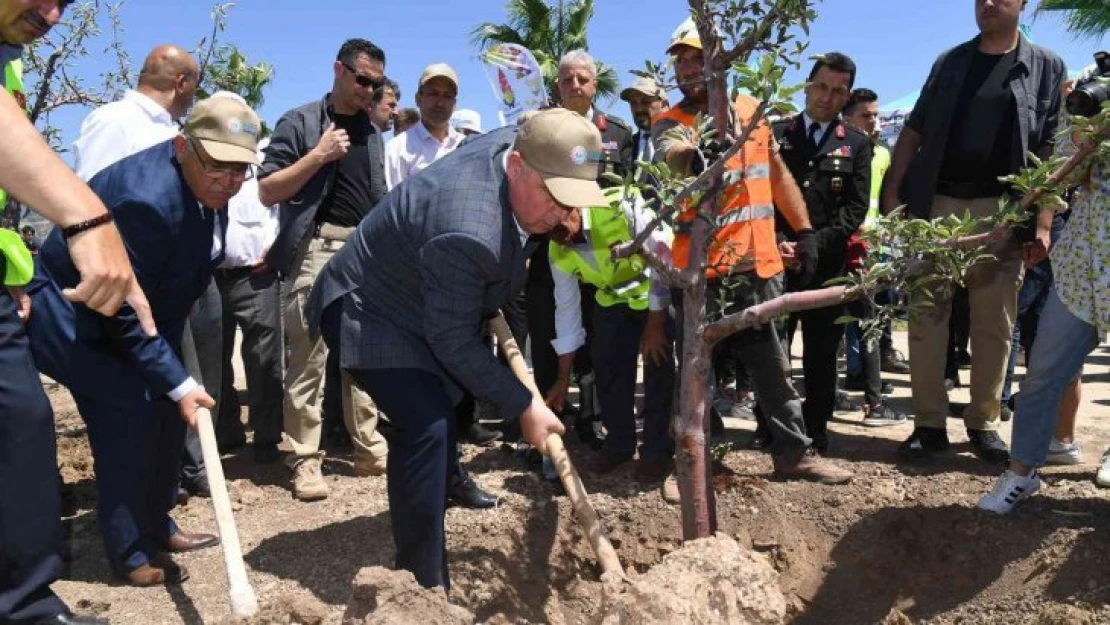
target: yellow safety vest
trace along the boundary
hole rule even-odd
[[[613,245],[631,240],[631,232],[623,208],[607,206],[603,207],[590,207],[583,210],[584,218],[588,215],[589,223],[589,242],[580,245],[568,246],[553,242],[549,243],[549,256],[554,265],[568,274],[576,276],[582,281],[597,287],[596,300],[599,305],[607,307],[623,303],[634,310],[648,310],[651,284],[646,261],[638,254],[614,261],[610,250]],[[620,187],[612,187],[603,191],[610,200],[620,197],[624,190]]]
[[[4,229],[0,231],[0,254],[4,257],[2,265],[4,269],[3,282],[5,286],[21,286],[29,283],[33,270],[33,263],[30,252],[26,247],[18,233]],[[14,97],[21,107],[26,108],[26,100],[23,88],[23,61],[17,57],[4,65],[4,88]],[[8,194],[0,188],[0,212],[6,208]]]

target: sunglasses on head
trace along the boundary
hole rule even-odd
[[[356,82],[359,86],[376,90],[380,88],[384,85],[384,80],[381,78],[377,78],[363,75],[357,72],[354,68],[344,61],[340,61],[340,64],[347,70],[353,74]]]

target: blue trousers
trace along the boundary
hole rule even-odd
[[[65,611],[65,605],[50,589],[50,584],[62,575],[60,503],[53,414],[32,359],[26,335],[13,301],[4,290],[0,288],[0,623],[31,623],[52,617]]]
[[[86,424],[95,464],[97,492],[97,517],[109,562],[117,571],[126,572],[136,569],[154,558],[178,528],[169,514],[176,502],[180,473],[180,463],[184,448],[187,426],[179,415],[177,404],[164,396],[149,399],[137,372],[131,383],[113,390],[112,395],[98,396],[73,393],[76,404]]]
[[[633,458],[636,450],[635,403],[637,368],[640,351],[640,342],[647,317],[647,311],[637,311],[621,303],[611,306],[595,305],[593,312],[593,329],[595,333],[590,350],[595,369],[596,382],[603,422],[607,431],[604,448],[605,454],[621,460]]]
[[[164,395],[153,396],[142,374],[125,356],[109,351],[110,347],[82,340],[82,329],[73,330],[72,311],[55,283],[41,283],[32,294],[34,305],[29,330],[36,368],[69,388],[87,428],[94,461],[97,490],[97,517],[109,562],[116,571],[126,573],[145,564],[157,554],[177,528],[168,514],[175,504],[186,428],[175,403]],[[180,357],[181,330],[159,329]]]
[[[1066,387],[1081,374],[1085,358],[1099,345],[1102,335],[1098,329],[1071,314],[1052,289],[1040,318],[1027,374],[1021,384],[1021,393],[1017,398],[1012,437],[1012,457],[1023,464],[1033,467],[1043,467],[1056,425],[1059,405]]]
[[[396,551],[395,567],[413,572],[418,583],[425,587],[449,586],[444,518],[449,480],[457,471],[454,405],[440,377],[430,372],[416,369],[350,369],[346,371],[360,388],[368,393],[393,426],[382,433],[387,437],[390,452],[387,468],[387,488],[391,525]],[[330,350],[340,353],[343,347],[340,340],[341,300],[325,309],[321,323],[321,333]]]

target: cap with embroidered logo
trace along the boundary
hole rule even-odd
[[[514,147],[521,155],[526,164],[540,174],[548,191],[558,203],[571,207],[607,206],[608,202],[597,183],[601,158],[601,136],[595,125],[579,114],[562,108],[555,108],[535,113],[528,117],[519,127]]]
[[[230,97],[212,97],[197,102],[183,125],[183,131],[185,135],[200,142],[205,152],[213,159],[220,162],[258,164],[258,139],[261,129],[261,122],[256,113],[245,103]]]

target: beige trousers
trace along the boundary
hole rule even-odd
[[[965,277],[970,307],[970,345],[973,356],[970,385],[971,401],[963,416],[966,428],[976,430],[994,430],[1000,414],[1001,392],[1011,345],[1012,329],[1016,318],[1017,298],[1023,274],[1021,248],[1013,243],[1007,250],[996,254],[997,260],[980,263],[971,268]],[[951,292],[944,294],[940,288],[934,290],[932,303],[923,295],[914,296],[910,304],[925,306],[910,316],[909,330],[912,400],[917,427],[945,428],[949,410],[948,396],[944,384],[951,306]],[[997,198],[963,200],[937,195],[932,206],[933,218],[969,212],[972,217],[984,217],[997,211]]]
[[[321,449],[323,387],[328,349],[322,338],[311,339],[304,315],[308,295],[318,275],[328,261],[342,246],[343,242],[310,237],[303,245],[291,273],[293,277],[292,288],[284,295],[283,312],[288,351],[285,380],[284,427],[297,458],[323,456]],[[344,371],[341,375],[343,416],[357,456],[386,458],[388,450],[385,438],[377,431],[379,412],[369,396],[355,385]]]

